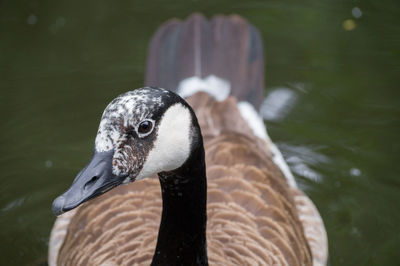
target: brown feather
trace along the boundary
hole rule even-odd
[[[217,102],[205,93],[199,93],[186,99],[195,111],[203,134],[206,156],[208,190],[207,195],[207,241],[208,257],[210,265],[325,265],[327,258],[327,240],[324,226],[317,210],[309,198],[297,189],[290,187],[280,169],[274,162],[271,144],[254,136],[248,124],[241,116],[237,106],[237,99],[248,101],[257,106],[262,98],[263,84],[263,56],[261,39],[256,29],[238,16],[216,16],[209,23],[202,15],[195,14],[185,21],[172,20],[164,24],[153,37],[148,58],[146,84],[171,88],[176,88],[181,80],[196,74],[196,64],[200,64],[202,77],[213,74],[231,81],[232,96],[221,102]],[[76,211],[65,214],[58,218],[53,228],[50,240],[49,265],[60,265],[150,265],[156,244],[162,205],[160,186],[156,176],[127,185],[118,187],[78,207]],[[200,52],[201,56],[197,58],[192,56]]]
[[[214,130],[220,131],[219,136],[206,138],[205,144],[208,185],[208,210],[207,237],[209,261],[210,265],[244,265],[261,264],[268,265],[275,263],[282,265],[311,265],[313,260],[296,207],[296,199],[304,207],[304,195],[288,186],[278,167],[272,162],[271,153],[265,150],[266,144],[258,147],[259,140],[249,134],[240,134],[224,129],[233,127],[212,119]],[[154,177],[117,188],[79,207],[69,224],[66,236],[58,257],[58,265],[149,265],[155,248],[162,205],[158,179]],[[237,112],[235,105],[230,103],[233,99],[229,99],[224,102],[214,102],[209,109],[214,109],[219,104],[232,107],[231,114]],[[204,126],[205,133],[208,128]]]

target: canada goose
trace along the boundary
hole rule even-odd
[[[185,21],[172,20],[164,24],[155,34],[150,45],[147,70],[146,85],[167,87],[174,91],[151,87],[146,87],[125,93],[114,99],[106,108],[101,119],[95,142],[95,150],[91,161],[77,176],[69,189],[53,202],[53,211],[58,217],[52,230],[49,246],[49,265],[160,265],[296,265],[325,265],[327,260],[327,237],[321,217],[310,199],[297,188],[296,183],[276,146],[270,141],[262,121],[255,111],[262,99],[264,75],[262,43],[258,31],[243,19],[235,15],[228,17],[216,16],[209,22],[202,15],[194,14]],[[181,98],[175,92],[186,98]]]

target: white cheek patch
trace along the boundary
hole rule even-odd
[[[190,154],[190,136],[191,124],[192,124],[190,111],[186,107],[179,103],[178,103],[168,108],[168,109],[164,114],[158,127],[157,136],[152,149],[149,153],[141,171],[136,180],[144,178],[160,172],[174,170],[180,167],[186,161]]]

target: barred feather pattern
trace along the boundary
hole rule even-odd
[[[216,102],[205,94],[200,93],[187,100],[194,108],[204,135],[208,183],[207,224],[207,240],[209,265],[323,265],[327,262],[326,235],[320,215],[312,203],[301,191],[289,187],[279,168],[272,162],[272,153],[268,149],[268,143],[253,136],[245,121],[239,118],[236,100],[231,97],[222,102]],[[54,227],[52,235],[57,235],[60,241],[60,235],[65,234],[59,250],[53,249],[49,255],[57,259],[57,265],[149,265],[153,256],[157,238],[162,205],[160,187],[156,176],[114,189],[99,197],[82,205],[70,219],[67,229]],[[56,240],[51,238],[50,245]]]

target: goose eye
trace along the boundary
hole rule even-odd
[[[148,134],[152,131],[153,127],[153,122],[148,120],[144,120],[146,121],[143,121],[139,124],[138,129],[138,133],[143,135],[147,135]]]

